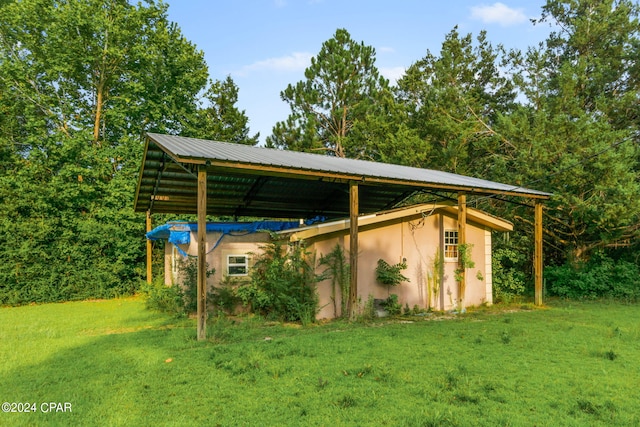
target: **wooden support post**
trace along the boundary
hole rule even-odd
[[[147,239],[146,242],[146,269],[147,283],[151,285],[152,279],[152,244],[151,240]],[[152,221],[151,214],[150,210],[146,210],[146,233],[150,232],[152,229]]]
[[[440,258],[437,261],[439,265],[437,275],[438,279],[439,301],[440,306],[440,310],[445,311],[444,282],[444,275],[445,271],[444,264],[445,247],[444,224],[444,214],[440,213],[439,216],[439,233],[440,237],[439,242],[439,254],[436,255]]]
[[[207,202],[207,172],[205,164],[198,167],[197,223],[198,227],[197,238],[198,242],[197,255],[198,259],[197,266],[197,339],[202,340],[206,339],[206,273],[207,268],[206,261],[206,224]]]
[[[534,223],[535,221],[534,240],[534,268],[535,284],[534,301],[535,305],[540,306],[543,304],[542,292],[543,280],[543,205],[539,202],[535,202],[535,215]]]
[[[461,310],[465,308],[464,303],[466,288],[466,274],[465,257],[468,257],[468,249],[466,245],[466,236],[467,214],[466,194],[462,193],[458,193],[458,216],[457,220],[458,224],[458,245],[459,279],[459,309]],[[462,251],[459,249],[464,248]]]
[[[358,291],[357,286],[358,282],[357,278],[358,266],[358,227],[359,205],[358,184],[352,181],[350,184],[350,266],[350,288],[348,306],[349,316],[351,320],[355,320],[357,316],[357,299]]]

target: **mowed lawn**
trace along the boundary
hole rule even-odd
[[[0,425],[150,426],[155,425],[288,426],[318,425],[323,426],[584,426],[640,426],[640,306],[611,303],[554,302],[542,309],[482,309],[459,316],[434,315],[364,323],[333,322],[305,327],[267,322],[253,318],[210,320],[208,342],[196,342],[195,320],[173,318],[146,310],[140,298],[0,308],[0,399],[4,409],[36,410],[32,412],[0,412]]]

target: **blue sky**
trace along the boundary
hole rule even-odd
[[[280,91],[304,78],[304,70],[310,63],[310,58],[318,53],[323,42],[331,38],[338,28],[347,28],[353,39],[376,48],[376,64],[382,74],[393,82],[414,62],[424,57],[427,51],[438,54],[445,36],[456,24],[461,34],[471,33],[475,36],[485,29],[489,40],[495,45],[500,43],[509,48],[525,49],[545,39],[549,31],[548,25],[533,25],[529,19],[539,17],[544,0],[519,1],[513,0],[493,1],[471,0],[449,1],[411,0],[380,1],[376,0],[167,0],[169,19],[178,24],[186,38],[204,52],[211,79],[221,80],[230,75],[239,88],[238,107],[247,113],[252,134],[260,131],[260,141],[264,142],[277,121],[285,120],[289,113],[289,106],[279,98]]]

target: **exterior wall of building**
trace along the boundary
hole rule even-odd
[[[227,261],[229,255],[248,255],[249,267],[253,265],[255,255],[261,251],[261,247],[271,240],[268,232],[259,232],[241,235],[228,234],[223,237],[216,248],[212,250],[223,234],[216,232],[207,234],[207,241],[206,246],[207,254],[206,258],[209,269],[215,268],[215,273],[207,277],[207,285],[209,289],[214,286],[218,286],[227,274]],[[165,249],[165,284],[181,283],[179,267],[176,272],[176,266],[186,259],[170,244],[166,244]],[[189,256],[197,256],[197,233],[191,233],[190,244],[180,246]],[[238,281],[248,280],[248,276],[234,276]]]
[[[361,227],[359,235],[358,290],[361,304],[365,303],[370,295],[375,299],[386,299],[392,293],[397,295],[402,306],[448,310],[457,308],[459,286],[455,279],[455,271],[459,265],[457,259],[445,259],[442,281],[435,265],[439,253],[444,254],[443,241],[443,230],[457,230],[457,218],[441,213],[429,215],[417,215]],[[492,302],[491,231],[470,222],[467,226],[467,243],[472,244],[471,255],[476,267],[466,270],[465,306],[471,306]],[[221,237],[220,233],[207,233],[207,264],[217,271],[207,279],[208,287],[217,286],[227,274],[227,256],[248,254],[250,267],[260,250],[270,239],[269,233],[259,232],[245,235],[225,235],[216,248],[211,251]],[[314,253],[316,260],[329,253],[339,244],[343,249],[348,263],[349,234],[348,230],[321,235],[307,241],[310,251]],[[318,318],[333,318],[341,315],[341,293],[339,287],[332,291],[330,279],[318,283],[319,308]],[[391,264],[406,262],[408,268],[402,272],[409,280],[395,287],[388,288],[376,282],[375,271],[379,258]],[[165,283],[180,283],[180,278],[176,276],[176,261],[184,258],[168,243],[165,248]],[[197,254],[197,234],[192,232],[190,244],[180,247],[190,255]],[[317,266],[317,273],[323,272],[327,267]],[[248,280],[248,276],[239,276],[239,281]]]
[[[444,215],[437,214],[423,217],[418,216],[403,220],[361,229],[359,234],[358,291],[360,300],[363,305],[370,295],[375,299],[386,299],[392,293],[398,295],[399,302],[404,306],[448,310],[456,308],[459,291],[459,286],[455,279],[455,272],[459,263],[454,259],[445,259],[443,281],[439,283],[439,274],[434,264],[441,250],[442,230],[457,230],[457,219]],[[472,245],[471,255],[476,267],[467,270],[466,277],[465,305],[470,306],[491,302],[491,282],[486,280],[491,277],[490,265],[491,253],[491,232],[470,223],[467,226],[467,243]],[[410,280],[390,289],[376,282],[375,269],[380,258],[391,264],[406,262],[408,268],[401,273]],[[332,295],[330,280],[318,284],[320,300],[320,311],[317,318],[332,318],[340,314],[340,290],[336,289],[335,304]],[[331,252],[337,243],[344,248],[347,256],[349,245],[348,231],[343,233],[317,237],[310,246],[318,258]]]

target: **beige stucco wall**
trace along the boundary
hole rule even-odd
[[[391,292],[397,294],[400,303],[404,306],[447,310],[455,308],[458,295],[458,284],[455,279],[456,260],[445,260],[444,273],[441,292],[436,295],[433,289],[434,282],[434,261],[441,244],[441,222],[444,229],[457,229],[457,219],[444,215],[437,214],[425,217],[414,217],[408,220],[384,224],[375,228],[361,228],[359,235],[358,286],[358,295],[363,304],[371,294],[375,299],[386,299]],[[467,284],[465,294],[465,306],[471,306],[491,301],[491,283],[486,280],[490,275],[490,263],[491,235],[489,231],[470,222],[467,226],[467,242],[473,246],[471,252],[475,267],[467,270]],[[408,268],[402,272],[410,280],[390,289],[376,282],[375,269],[380,257],[392,265],[406,260]],[[338,243],[348,251],[349,245],[349,234],[344,233],[321,237],[311,243],[311,250],[315,251],[318,258],[330,252]],[[318,285],[321,309],[318,318],[335,318],[334,305],[331,296],[331,283],[327,280]],[[339,290],[336,290],[336,303],[338,314],[340,305]],[[432,290],[430,295],[429,282]]]
[[[223,237],[219,244],[213,251],[211,250],[221,237],[221,233],[207,233],[207,241],[206,245],[208,269],[215,268],[215,273],[211,275],[207,278],[207,285],[209,289],[213,286],[217,286],[224,277],[226,273],[226,257],[229,255],[243,255],[249,253],[258,253],[262,250],[260,248],[270,240],[269,232],[257,232],[244,235],[227,235]],[[174,282],[172,268],[174,252],[173,247],[170,243],[165,246],[165,283],[169,285]],[[197,233],[192,232],[189,245],[179,245],[186,253],[192,256],[197,256]],[[236,277],[239,280],[248,280],[248,278]],[[249,262],[250,266],[254,257],[250,256]],[[180,259],[184,259],[180,254],[176,254]],[[176,280],[180,284],[180,277]]]

